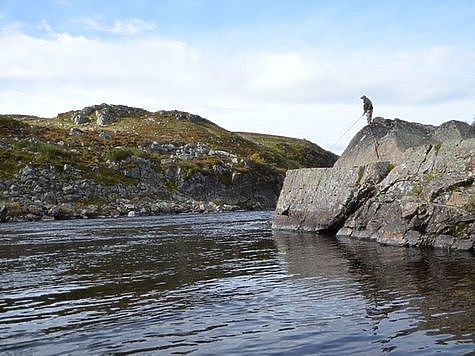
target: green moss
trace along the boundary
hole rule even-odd
[[[170,192],[176,192],[177,190],[177,186],[176,181],[172,179],[167,179],[169,180],[165,180],[164,183],[165,188]]]
[[[224,201],[221,199],[218,198],[211,200],[211,202],[218,206],[220,206],[224,204]]]
[[[112,161],[116,161],[118,162],[123,161],[133,156],[146,158],[146,153],[138,149],[132,148],[112,148],[107,151],[105,155],[105,158]]]
[[[27,150],[31,152],[36,152],[40,154],[42,159],[46,161],[54,161],[62,158],[66,158],[71,155],[60,146],[44,142],[38,142],[22,141],[14,145],[15,148]]]
[[[26,212],[26,211],[19,202],[11,202],[6,205],[6,215],[10,216],[11,217],[18,217],[23,216]]]
[[[75,202],[75,206],[78,208],[83,208],[87,207],[91,205],[100,206],[106,204],[107,202],[105,199],[101,198],[93,197],[95,198],[90,198],[79,200]]]
[[[423,179],[424,182],[427,183],[431,182],[435,177],[432,172],[428,172],[424,174]]]
[[[365,169],[365,167],[360,166],[358,170],[358,175],[357,184],[361,184],[360,183],[364,175]]]
[[[14,177],[22,165],[22,162],[28,162],[28,160],[34,158],[29,154],[9,149],[5,150],[0,150],[0,177],[9,179]]]
[[[264,157],[262,157],[261,153],[257,152],[255,152],[248,158],[250,159],[256,163],[261,164],[266,164],[266,161]]]
[[[464,222],[461,222],[457,224],[449,227],[445,233],[452,236],[463,239],[468,237],[469,224]]]
[[[232,172],[228,171],[224,171],[219,177],[220,181],[226,186],[231,186],[232,184]]]
[[[189,179],[195,175],[195,174],[200,173],[206,176],[212,174],[212,168],[214,165],[222,163],[221,160],[217,159],[214,157],[207,157],[200,159],[195,159],[190,161],[184,160],[179,161],[178,164],[181,169],[181,174],[180,172],[181,177],[185,179]]]
[[[131,185],[136,183],[136,180],[131,178],[126,177],[120,172],[115,171],[106,167],[101,167],[93,172],[92,171],[87,174],[88,178],[100,184],[111,186],[120,184],[127,185]]]
[[[236,133],[241,137],[258,145],[254,151],[259,153],[266,163],[272,164],[276,167],[290,169],[308,167],[331,167],[338,157],[332,153],[324,150],[320,147],[304,139],[298,139],[272,135],[267,135],[251,133]]]
[[[475,211],[475,195],[471,194],[467,203],[463,208],[468,211]]]
[[[180,174],[181,177],[185,179],[189,179],[195,174],[199,171],[199,167],[195,164],[194,164],[190,161],[179,161],[178,164],[179,165],[181,169]]]
[[[48,143],[40,142],[19,141],[14,143],[11,147],[0,151],[0,177],[7,178],[13,178],[16,173],[29,162],[33,162],[38,166],[42,166],[51,165],[56,167],[60,167],[75,158],[71,153],[65,151],[62,147]]]
[[[407,194],[409,196],[418,196],[422,193],[423,189],[423,187],[421,183],[419,182],[417,182]]]

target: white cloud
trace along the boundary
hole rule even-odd
[[[43,19],[43,21],[42,19],[38,25],[37,24],[37,29],[40,31],[48,33],[53,34],[54,32],[48,21]]]
[[[14,21],[12,22],[8,22],[1,24],[0,29],[0,33],[7,34],[11,33],[13,34],[22,31],[24,24],[18,21]],[[0,19],[1,21],[1,17]]]
[[[106,23],[96,18],[82,18],[76,21],[81,24],[88,30],[92,30],[102,32],[112,33],[112,34],[129,36],[134,35],[141,33],[153,31],[157,29],[157,27],[155,23],[145,21],[141,19],[132,18],[128,19],[117,19],[110,23]]]
[[[456,48],[429,48],[411,52],[403,51],[384,53],[357,51],[336,52],[312,49],[284,52],[260,51],[243,51],[237,54],[195,47],[183,42],[157,36],[144,38],[128,37],[120,41],[109,41],[65,34],[51,34],[46,38],[38,38],[19,32],[0,32],[0,106],[2,111],[53,116],[59,112],[102,102],[119,103],[155,110],[176,108],[200,114],[228,129],[278,134],[306,138],[326,147],[341,151],[354,132],[350,132],[336,147],[330,147],[361,113],[360,94],[365,93],[375,102],[375,114],[430,123],[438,123],[454,118],[469,120],[475,112],[475,78],[465,74],[474,72],[475,52]],[[353,129],[358,130],[364,122]]]

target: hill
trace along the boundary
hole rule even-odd
[[[226,209],[265,209],[274,207],[287,168],[331,166],[338,157],[308,141],[260,134],[231,132],[200,116],[175,110],[151,112],[146,110],[119,105],[100,104],[59,114],[52,119],[21,115],[0,115],[0,188],[3,192],[0,202],[0,220],[110,216],[130,214],[154,214],[177,211],[210,211]]]

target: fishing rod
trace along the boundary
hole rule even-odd
[[[360,121],[364,116],[365,115],[361,115],[349,128],[345,131],[331,147],[332,151],[335,147],[337,143],[338,144],[343,137]]]

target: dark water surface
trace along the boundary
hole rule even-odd
[[[271,212],[184,215],[141,218],[9,224],[0,225],[0,354],[96,354],[123,353],[171,354],[176,353],[215,354],[369,354],[417,352],[423,354],[465,354],[475,351],[475,260],[473,254],[389,247],[366,241],[340,241],[335,238],[303,234],[273,233],[270,229]]]

